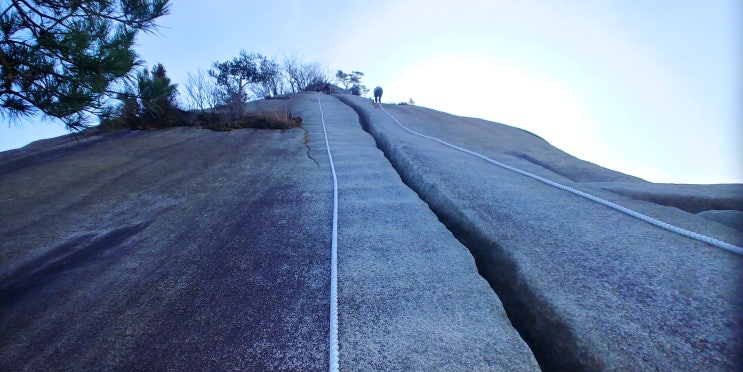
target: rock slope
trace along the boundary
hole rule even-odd
[[[470,155],[407,132],[367,100],[341,95],[342,100],[356,109],[363,123],[407,183],[429,204],[439,217],[473,253],[483,276],[488,279],[504,304],[512,322],[528,342],[544,370],[740,370],[743,336],[742,256],[673,233],[604,206],[486,162]],[[668,223],[741,246],[741,231],[671,206],[696,204],[688,200],[690,195],[704,195],[701,209],[740,207],[741,185],[718,187],[659,186],[573,158],[531,134],[496,123],[458,117],[419,107],[385,105],[384,109],[411,130],[446,141],[523,170],[597,196]]]
[[[327,370],[328,360],[332,183],[316,94],[302,94],[291,99],[292,111],[303,118],[303,129],[285,131],[245,130],[218,133],[191,128],[138,132],[94,133],[77,144],[68,137],[46,141],[0,155],[0,325],[0,370],[192,370]],[[321,99],[338,176],[339,192],[339,316],[340,366],[342,370],[539,370],[535,357],[509,321],[497,296],[478,273],[473,258],[414,192],[406,187],[369,135],[364,132],[354,111],[334,98],[322,94]]]
[[[117,132],[94,136],[78,144],[42,143],[25,150],[26,158],[15,153],[13,162],[4,163],[0,179],[2,222],[0,229],[0,370],[132,370],[323,369],[327,365],[328,221],[330,191],[325,172],[306,156],[302,130],[284,132],[249,130],[218,133],[189,127],[145,132]]]
[[[96,369],[207,370],[326,370],[328,366],[330,259],[333,188],[320,111],[321,106],[338,179],[339,217],[338,236],[340,370],[743,370],[743,256],[679,235],[405,131],[367,100],[345,94],[332,96],[306,93],[284,102],[303,122],[303,128],[286,131],[244,130],[217,133],[190,127],[151,131],[91,132],[79,142],[64,136],[0,154],[0,370]],[[504,125],[418,107],[385,105],[383,109],[409,128],[683,228],[742,246],[743,185],[657,185],[577,159],[555,148],[534,134]]]

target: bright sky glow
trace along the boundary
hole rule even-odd
[[[279,58],[283,52],[301,53],[305,60],[323,62],[332,73],[337,69],[364,71],[367,87],[384,86],[384,102],[402,102],[411,98],[419,105],[464,116],[478,117],[530,130],[563,150],[585,160],[655,182],[686,183],[743,183],[743,39],[743,2],[735,0],[705,1],[495,1],[465,0],[443,3],[426,0],[358,2],[340,1],[231,1],[209,2],[173,1],[171,15],[162,18],[159,35],[140,35],[138,51],[149,67],[160,61],[176,83],[184,84],[187,73],[236,56],[241,48]],[[0,130],[0,150],[21,146],[33,139],[61,134],[59,125],[44,123]]]

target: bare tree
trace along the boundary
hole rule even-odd
[[[195,74],[187,73],[187,78],[185,86],[186,93],[187,107],[190,109],[197,109],[203,112],[207,109],[215,107],[218,103],[218,96],[217,87],[213,78],[209,77],[208,73],[198,68]]]
[[[283,63],[283,71],[292,93],[300,92],[302,88],[300,84],[303,79],[301,69],[301,62],[299,58],[295,53],[291,55],[285,55]]]
[[[319,84],[324,84],[330,81],[330,74],[328,70],[325,66],[318,62],[313,62],[301,65],[303,70],[305,79],[304,84],[305,88],[313,84],[317,85]],[[317,86],[315,87],[317,90]]]
[[[301,91],[313,84],[323,84],[329,81],[329,72],[323,65],[317,62],[304,63],[300,57],[295,54],[284,55],[283,67],[286,80],[292,92],[296,93]]]

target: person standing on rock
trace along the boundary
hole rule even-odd
[[[378,86],[374,89],[373,94],[374,92],[374,100],[375,106],[377,106],[382,103],[381,102],[383,91],[382,87]]]

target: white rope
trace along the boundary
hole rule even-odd
[[[333,179],[333,207],[332,230],[331,257],[331,276],[330,299],[330,326],[329,349],[329,371],[336,372],[339,370],[338,322],[337,275],[337,237],[338,215],[338,194],[337,179],[328,139],[322,107],[320,101],[321,94],[318,91],[318,102],[326,146]]]
[[[687,230],[664,222],[614,203],[573,188],[544,178],[526,171],[505,164],[475,152],[449,143],[434,137],[428,136],[412,130],[403,125],[380,105],[381,110],[394,121],[399,126],[406,131],[414,135],[434,141],[449,147],[477,157],[490,163],[536,180],[557,188],[574,194],[601,204],[659,227],[679,234],[711,245],[743,256],[743,248],[711,237]]]

